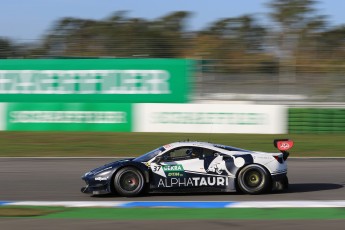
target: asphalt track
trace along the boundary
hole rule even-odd
[[[113,160],[104,158],[100,159],[50,158],[0,158],[0,200],[15,201],[103,201],[180,201],[184,200],[193,201],[245,201],[314,200],[345,200],[345,159],[289,159],[289,172],[290,188],[289,192],[259,195],[245,195],[236,193],[220,194],[156,194],[133,198],[128,198],[113,196],[106,196],[94,197],[81,193],[80,189],[84,184],[80,178],[86,171]],[[0,229],[32,229],[36,230],[43,229],[72,229],[76,230],[95,229],[132,229],[137,228],[142,230],[157,229],[215,229],[223,229],[227,228],[236,229],[294,229],[342,229],[345,224],[344,220],[289,220],[182,220],[129,221],[121,220],[87,220],[67,219],[63,220],[26,218],[0,218]]]
[[[94,197],[81,193],[80,188],[85,185],[80,178],[87,171],[101,165],[114,160],[105,158],[97,159],[81,158],[0,158],[0,200],[13,201],[119,201],[253,201],[306,200],[345,200],[345,159],[289,159],[288,163],[290,187],[289,191],[285,193],[279,193],[259,195],[245,195],[236,193],[210,194],[155,194],[132,198],[112,196],[102,196]]]

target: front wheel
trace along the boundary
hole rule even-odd
[[[119,195],[124,196],[130,197],[139,195],[142,191],[144,186],[144,178],[141,172],[135,168],[131,167],[126,167],[121,169],[116,173],[116,174],[114,178],[114,188]]]
[[[253,165],[248,165],[243,168],[238,175],[238,185],[241,191],[245,193],[252,194],[258,194],[266,192],[269,188],[270,184],[270,177],[266,169],[260,165],[256,165],[252,164]]]

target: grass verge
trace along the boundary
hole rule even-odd
[[[251,150],[274,152],[278,152],[273,146],[273,139],[278,138],[289,138],[295,140],[295,145],[291,152],[291,156],[300,157],[345,157],[345,134],[334,135],[324,134],[302,134],[280,135],[264,135],[242,134],[197,134],[175,133],[130,133],[68,132],[7,132],[0,132],[0,147],[1,145],[0,157],[29,157],[33,156],[38,157],[75,157],[106,156],[110,157],[123,156],[139,156],[146,152],[158,147],[172,142],[184,140],[193,140],[204,141],[234,146]]]
[[[178,208],[93,208],[65,208],[43,207],[0,207],[0,217],[29,217],[63,219],[105,219],[128,220],[176,220],[199,219],[237,219],[260,220],[275,220],[280,219],[287,220],[291,219],[306,220],[320,219],[325,220],[345,219],[345,208],[279,208],[265,209],[243,208],[228,208],[200,209]]]

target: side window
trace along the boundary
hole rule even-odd
[[[189,148],[178,148],[180,149],[171,150],[173,151],[169,152],[169,157],[171,157],[173,159],[183,158],[187,156]]]
[[[164,155],[163,157],[164,161],[174,161],[191,159],[200,157],[202,152],[202,149],[193,147],[180,147],[182,148],[177,148],[170,151],[165,154]]]
[[[207,148],[203,149],[202,157],[204,158],[215,157],[217,155],[217,151],[209,149],[205,149]]]

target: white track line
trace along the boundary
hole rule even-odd
[[[235,208],[330,208],[332,207],[341,208],[345,207],[345,200],[320,201],[305,201],[301,200],[303,201],[255,201],[241,202],[237,202],[226,207]]]
[[[7,205],[14,206],[54,206],[73,207],[118,207],[124,204],[124,202],[120,202],[112,201],[114,202],[104,201],[18,201],[20,202],[15,202],[7,204]]]
[[[207,201],[195,201],[191,202],[187,201],[135,201],[131,202],[115,201],[111,202],[107,201],[25,201],[11,202],[0,204],[4,206],[42,206],[77,207],[112,207],[116,208],[141,207],[153,208],[162,207],[162,203],[164,203],[164,207],[187,208],[193,208],[193,202],[196,207],[200,207],[200,204],[203,205],[207,204],[208,209],[213,207],[212,203],[214,203],[214,207],[219,208],[219,204],[223,205],[223,208],[345,208],[345,200],[314,201],[306,200],[302,200],[298,201],[296,200],[294,201],[238,201],[240,202],[232,201],[221,201],[217,202]]]

